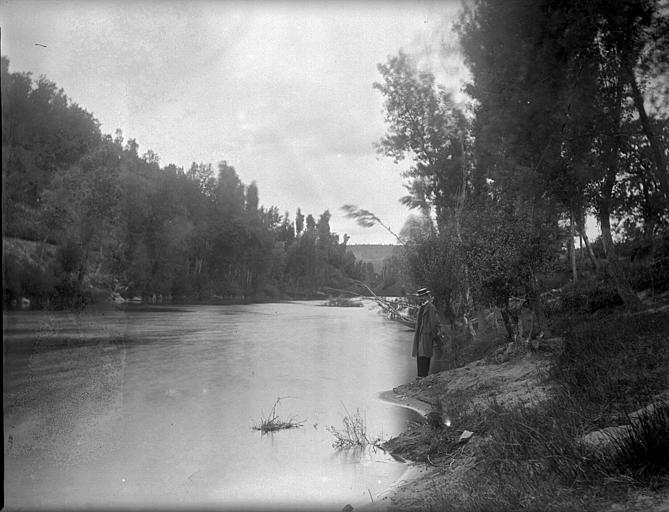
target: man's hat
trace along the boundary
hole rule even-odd
[[[429,289],[424,287],[425,288],[419,288],[421,289],[417,290],[415,295],[420,297],[423,296],[427,295],[431,292],[430,291]]]

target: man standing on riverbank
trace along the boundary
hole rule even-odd
[[[415,294],[424,301],[420,307],[417,317],[413,343],[412,356],[417,358],[417,370],[418,378],[422,378],[427,376],[429,372],[431,358],[433,353],[434,345],[442,347],[442,341],[440,335],[440,327],[439,316],[436,308],[433,303],[433,297],[430,291],[426,288],[421,288]]]

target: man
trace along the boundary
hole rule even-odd
[[[426,288],[421,288],[416,292],[416,296],[424,300],[419,310],[417,317],[413,343],[412,356],[417,358],[417,371],[419,379],[427,376],[429,372],[430,362],[433,352],[434,345],[442,346],[442,341],[440,335],[440,327],[439,316],[436,308],[433,303],[433,297],[430,291]]]

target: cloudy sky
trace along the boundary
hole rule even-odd
[[[457,16],[461,2],[393,2],[219,1],[55,1],[1,0],[2,54],[10,58],[10,72],[31,71],[35,77],[45,75],[100,121],[103,132],[112,134],[119,127],[126,138],[137,139],[140,155],[150,149],[159,155],[162,166],[172,163],[187,169],[193,161],[216,164],[223,159],[234,166],[244,183],[258,182],[261,204],[294,213],[298,207],[316,217],[327,208],[332,213],[331,228],[340,234],[349,233],[352,243],[394,243],[393,237],[379,227],[364,229],[344,217],[339,207],[349,202],[373,211],[397,232],[410,213],[397,201],[405,192],[400,174],[405,167],[377,155],[372,145],[385,133],[381,94],[371,86],[381,79],[376,66],[401,49],[415,56],[455,92],[460,90],[465,72],[448,29]]]

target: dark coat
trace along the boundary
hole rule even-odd
[[[439,316],[436,308],[431,302],[427,302],[420,306],[417,318],[413,342],[412,356],[432,357],[433,351],[433,344],[440,343],[439,334]]]

